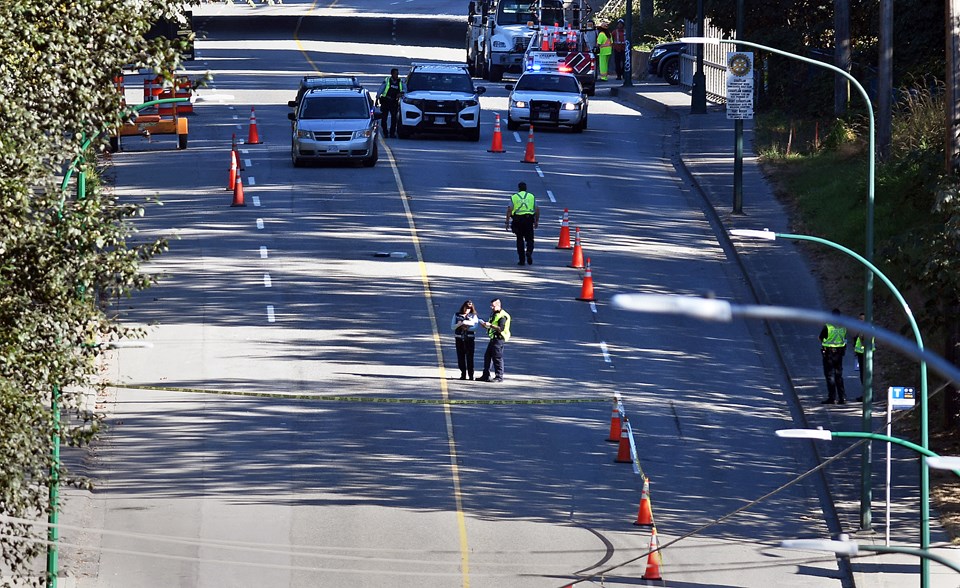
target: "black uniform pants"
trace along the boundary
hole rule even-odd
[[[528,261],[532,261],[532,254],[534,250],[534,214],[527,215],[513,216],[512,224],[513,230],[516,236],[516,247],[520,263],[525,263],[525,254]]]
[[[499,338],[490,339],[484,355],[484,367],[482,377],[487,380],[491,373],[491,367],[495,378],[502,378],[503,374],[503,352],[504,340]]]
[[[824,347],[822,356],[824,373],[828,391],[828,401],[840,401],[845,402],[845,389],[843,379],[843,363],[844,352],[843,348],[839,348]]]
[[[396,136],[397,128],[399,122],[400,106],[398,100],[393,100],[382,96],[380,100],[382,115],[382,125],[384,134],[388,134],[391,136]],[[388,115],[391,120],[388,127]]]
[[[466,374],[472,379],[474,375],[475,337],[464,338],[458,337],[455,339],[458,365],[461,375]]]

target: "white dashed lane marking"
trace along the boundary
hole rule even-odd
[[[264,287],[269,288],[273,287],[272,286],[272,281],[271,277],[269,273],[265,273],[263,276]]]
[[[260,246],[259,250],[260,252],[260,258],[263,259],[267,259],[268,257],[268,251],[266,246]]]
[[[267,308],[267,319],[269,323],[273,323],[275,322],[275,318],[274,307],[273,305],[268,305]]]

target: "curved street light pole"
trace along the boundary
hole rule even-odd
[[[924,350],[924,343],[916,320],[907,302],[891,280],[869,260],[843,245],[815,236],[744,229],[732,229],[729,234],[736,236],[760,238],[770,240],[781,238],[816,242],[838,250],[852,257],[865,266],[886,285],[903,308],[919,349]],[[930,493],[929,470],[921,465],[920,476],[921,549],[928,549],[930,544],[930,508],[929,499]],[[929,446],[929,419],[927,363],[920,359],[920,388],[921,392],[920,413],[920,447],[926,451]],[[921,585],[925,588],[929,585],[929,562],[921,562]],[[872,351],[873,345],[867,346]]]
[[[700,37],[680,38],[680,42],[699,44],[722,44],[755,48],[830,70],[844,77],[855,87],[866,103],[869,121],[868,195],[867,202],[865,258],[872,262],[874,250],[874,214],[876,155],[875,122],[872,102],[866,91],[856,78],[844,70],[833,65],[765,45],[739,39],[725,39]],[[860,531],[871,530],[872,522],[871,508],[872,494],[870,479],[872,457],[869,444],[862,454],[861,475]],[[862,430],[871,431],[873,392],[873,371],[872,366],[873,350],[868,347],[864,354],[864,384],[862,414]],[[873,273],[867,270],[866,275],[864,312],[867,323],[873,323]]]

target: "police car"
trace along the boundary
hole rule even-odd
[[[516,130],[523,124],[554,126],[568,126],[575,132],[581,132],[587,128],[588,116],[588,99],[575,75],[568,73],[549,71],[530,71],[523,74],[515,85],[507,85],[506,89],[510,91],[507,130]]]
[[[407,77],[400,106],[400,123],[397,130],[398,138],[405,139],[416,133],[458,133],[473,141],[478,141],[480,136],[480,108],[479,96],[485,92],[485,87],[475,87],[466,65],[443,63],[414,63]]]

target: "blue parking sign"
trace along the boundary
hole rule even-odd
[[[915,388],[911,387],[890,387],[888,390],[888,404],[891,410],[905,410],[912,409],[916,403],[916,399]]]

